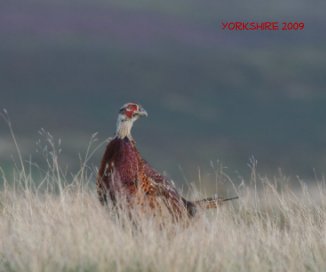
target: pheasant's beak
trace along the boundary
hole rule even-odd
[[[142,116],[146,116],[147,118],[148,114],[147,111],[142,107],[140,105],[138,112],[137,110],[137,115]]]

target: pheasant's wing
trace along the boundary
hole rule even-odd
[[[142,158],[143,172],[145,176],[144,180],[146,184],[145,187],[145,193],[156,196],[161,197],[164,201],[169,209],[174,213],[180,215],[184,212],[186,207],[185,205],[185,201],[180,194],[179,194],[172,181],[154,169]]]
[[[148,179],[149,179],[152,184],[153,188],[158,192],[156,193],[162,194],[164,195],[169,194],[172,196],[176,196],[180,197],[180,196],[175,187],[173,183],[173,182],[163,175],[156,170],[151,167],[147,161],[143,160],[142,161],[143,169],[144,173]]]

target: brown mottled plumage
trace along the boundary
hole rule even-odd
[[[128,205],[140,205],[156,213],[160,213],[164,207],[175,219],[194,216],[198,208],[215,208],[223,203],[222,202],[229,199],[210,198],[192,202],[185,199],[178,193],[172,182],[151,167],[141,156],[130,133],[133,123],[141,116],[147,116],[147,113],[141,106],[134,103],[127,103],[120,110],[117,123],[117,131],[115,136],[108,144],[100,165],[97,180],[97,187],[99,198],[102,204],[107,203],[109,197],[113,204],[122,199],[126,200]]]

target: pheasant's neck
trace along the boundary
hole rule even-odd
[[[126,137],[132,140],[131,131],[133,125],[133,121],[131,120],[121,120],[119,117],[117,123],[117,128],[116,135],[117,137],[122,139]]]

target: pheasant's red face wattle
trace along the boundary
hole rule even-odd
[[[135,104],[128,104],[128,106],[126,108],[124,112],[125,114],[128,118],[132,118],[135,114],[135,113],[139,111],[139,106]]]
[[[130,119],[136,116],[147,116],[147,112],[139,105],[134,103],[127,103],[129,104],[125,104],[120,110],[120,113],[124,115],[128,118]]]

